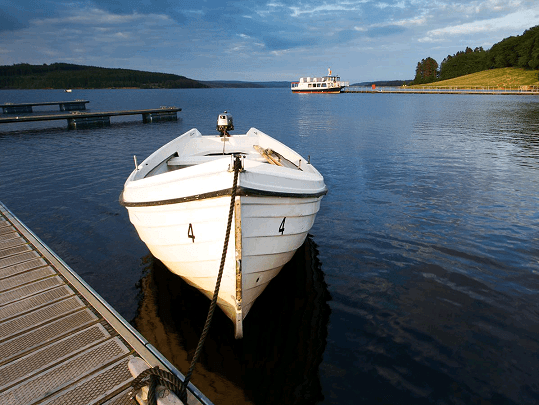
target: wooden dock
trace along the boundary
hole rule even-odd
[[[87,100],[76,100],[74,101],[45,102],[23,103],[7,103],[0,105],[2,107],[3,113],[29,113],[33,112],[33,106],[59,105],[60,111],[65,111],[86,110],[86,104],[90,102]]]
[[[128,110],[122,111],[100,112],[79,112],[77,111],[66,114],[20,116],[0,118],[0,124],[7,123],[44,121],[57,120],[67,120],[68,127],[72,129],[83,128],[90,126],[101,125],[110,125],[110,116],[142,115],[143,123],[148,123],[163,120],[172,120],[177,119],[177,113],[182,108],[170,107],[162,107],[157,109]]]
[[[504,89],[496,90],[492,89],[488,90],[478,89],[427,89],[405,88],[391,88],[386,87],[384,88],[378,88],[374,89],[366,88],[350,88],[342,91],[342,93],[356,93],[379,94],[448,94],[471,95],[524,95],[535,96],[539,95],[539,91],[533,90],[534,91],[520,90],[502,90]]]
[[[89,286],[0,202],[0,405],[38,404],[42,405],[65,404],[100,404],[113,405],[134,404],[130,399],[130,384],[133,379],[128,369],[129,360],[136,357],[142,358],[151,368],[155,366],[173,373],[183,381],[184,376]],[[190,383],[188,388],[188,404],[206,405],[212,403]]]

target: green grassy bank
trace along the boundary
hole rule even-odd
[[[511,67],[502,68],[483,71],[447,80],[426,84],[407,86],[414,88],[479,88],[508,88],[517,89],[523,86],[539,86],[539,70],[527,70]]]

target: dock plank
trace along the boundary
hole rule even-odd
[[[73,296],[59,302],[54,303],[26,314],[23,314],[15,318],[1,323],[0,334],[0,341],[13,336],[42,325],[47,324],[57,319],[85,307],[84,304],[78,297]]]
[[[121,405],[134,403],[130,400],[130,385],[133,379],[127,367],[129,360],[134,357],[141,357],[151,368],[156,366],[174,373],[183,381],[183,375],[39,239],[0,202],[0,404],[37,404],[44,405],[67,404],[94,404]],[[188,386],[188,405],[211,405],[210,401],[193,385]]]
[[[8,252],[4,257],[0,259],[0,269],[11,266],[39,257],[39,255],[37,252],[33,251],[29,247],[25,245],[21,245],[21,247],[17,251],[17,253],[27,251],[28,253],[18,255],[14,255],[14,253]]]
[[[96,376],[92,375],[79,382],[74,386],[58,395],[43,403],[43,405],[83,404],[101,401],[112,395],[128,383],[132,378],[128,370],[127,364],[131,356],[115,363],[103,370]]]
[[[56,274],[53,268],[49,266],[40,268],[34,269],[30,271],[16,275],[17,276],[10,277],[3,279],[0,288],[0,292],[8,290],[12,288],[20,286],[24,284],[32,282]],[[16,256],[19,257],[23,256],[23,254]],[[35,253],[34,251],[29,253]],[[9,269],[3,269],[6,270],[11,270]]]
[[[8,229],[6,232],[2,232],[0,229],[0,241],[2,241],[2,242],[20,238],[19,237],[19,234],[15,231],[14,230],[12,231]],[[2,249],[1,244],[0,245],[0,249]]]
[[[115,395],[115,396],[103,403],[103,405],[133,405],[133,401],[131,399],[131,390],[127,389]]]
[[[94,324],[76,333],[68,335],[62,339],[22,357],[17,360],[0,367],[0,390],[10,387],[21,381],[49,368],[78,353],[111,337],[111,335],[99,324]]]
[[[35,258],[15,264],[0,269],[0,279],[13,276],[20,273],[24,273],[30,270],[35,269],[46,266],[46,262],[43,258],[39,257],[35,257]],[[21,253],[18,248],[14,248],[5,250],[4,253],[9,253],[16,254]]]
[[[56,302],[72,295],[75,295],[73,291],[64,285],[56,288],[44,291],[30,297],[25,298],[14,303],[0,307],[0,319],[8,320],[12,317],[19,316],[26,313]]]
[[[30,296],[35,294],[41,291],[45,291],[51,288],[64,284],[64,282],[61,278],[57,276],[52,277],[36,281],[0,294],[0,306],[5,305],[18,300],[23,299]]]
[[[88,309],[76,312],[60,319],[35,329],[6,341],[0,343],[0,363],[25,355],[31,351],[44,346],[55,340],[74,332],[85,326],[97,322],[98,318]]]
[[[46,370],[42,373],[28,379],[10,389],[0,393],[0,403],[6,405],[12,405],[25,404],[40,401],[51,395],[74,383],[82,377],[84,377],[96,371],[105,364],[107,365],[117,360],[130,351],[117,338],[113,338],[70,359]]]

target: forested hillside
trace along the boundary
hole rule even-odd
[[[44,89],[49,88],[56,89],[79,88],[123,88],[127,87],[146,88],[193,88],[210,87],[197,81],[181,76],[171,74],[157,73],[123,69],[113,69],[79,65],[59,63],[45,65],[18,64],[10,66],[0,66],[0,89]]]
[[[491,69],[510,67],[515,67],[539,71],[539,25],[526,30],[521,36],[509,37],[495,44],[488,51],[479,46],[474,49],[467,47],[464,51],[460,51],[453,55],[449,55],[439,64],[431,57],[426,58],[419,62],[416,68],[416,74],[413,84],[419,84],[430,83],[439,80],[445,80]]]

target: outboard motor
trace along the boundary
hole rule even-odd
[[[227,132],[234,130],[233,121],[232,115],[228,114],[227,111],[223,111],[225,112],[223,113],[218,116],[217,125],[216,129],[221,133],[221,136],[229,136],[231,135]]]

